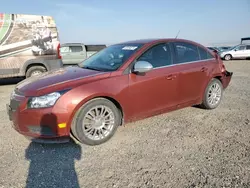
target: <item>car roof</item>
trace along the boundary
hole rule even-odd
[[[91,46],[107,46],[104,44],[92,44],[78,43],[62,43],[61,46],[65,46],[74,45],[78,45]]]
[[[155,38],[151,39],[142,39],[127,41],[121,42],[116,44],[136,44],[134,43],[141,44],[147,44],[161,42],[187,42],[200,45],[200,44],[197,43],[193,41],[179,38],[178,39],[176,38]]]

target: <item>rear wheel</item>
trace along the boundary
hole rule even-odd
[[[33,66],[29,68],[26,73],[26,78],[33,77],[31,76],[36,76],[42,74],[42,73],[47,71],[45,67],[41,66]]]
[[[213,78],[209,83],[205,91],[203,98],[202,107],[206,109],[214,109],[219,106],[220,103],[222,99],[223,93],[223,88],[222,84],[219,79]]]
[[[71,129],[73,134],[79,142],[89,145],[98,145],[103,143],[109,140],[113,136],[121,122],[121,114],[118,108],[110,101],[106,99],[102,98],[97,98],[88,102],[79,109],[74,118]]]
[[[228,61],[232,59],[232,56],[230,54],[226,54],[224,57],[224,59]]]

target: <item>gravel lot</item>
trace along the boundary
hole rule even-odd
[[[192,107],[165,114],[133,123],[128,124],[124,127],[120,127],[113,138],[105,144],[94,147],[70,143],[57,145],[44,145],[31,143],[12,129],[6,115],[5,106],[9,98],[9,94],[15,85],[0,85],[0,187],[84,187],[88,188],[95,187],[165,187],[250,187],[250,60],[225,62],[227,69],[234,72],[232,81],[224,94],[224,98],[221,104],[217,109],[210,111]]]

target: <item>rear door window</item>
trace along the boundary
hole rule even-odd
[[[177,64],[187,63],[188,62],[199,61],[200,59],[198,50],[198,46],[185,42],[175,42],[174,45],[176,53],[177,59]]]
[[[210,59],[214,58],[208,51],[200,47],[198,47],[199,52],[200,56],[200,59],[203,60]]]

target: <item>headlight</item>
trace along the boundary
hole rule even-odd
[[[35,97],[30,98],[28,102],[28,108],[42,108],[49,107],[53,106],[60,97],[61,95],[62,94],[58,92],[54,92],[43,96]]]

